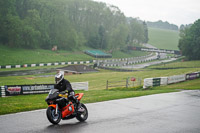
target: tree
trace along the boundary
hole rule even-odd
[[[148,32],[145,25],[142,22],[132,18],[129,22],[126,17],[120,10],[118,7],[100,2],[96,2],[89,0],[57,0],[59,1],[51,0],[0,0],[0,23],[1,21],[0,30],[0,44],[8,45],[14,47],[20,47],[32,49],[39,48],[47,49],[51,49],[54,45],[58,45],[58,49],[63,49],[70,50],[77,49],[84,45],[88,45],[90,47],[98,49],[103,49],[105,50],[110,48],[115,49],[119,49],[125,47],[129,44],[133,44],[133,40],[137,40],[138,43],[143,43],[147,41]]]
[[[22,22],[18,16],[14,16],[10,14],[9,13],[6,17],[6,22],[4,23],[5,29],[6,30],[4,34],[5,35],[7,39],[5,40],[7,40],[6,44],[11,47],[21,47],[19,46],[23,43],[23,39],[20,37],[22,37],[23,29],[22,30],[23,20]]]
[[[147,43],[149,39],[148,36],[148,28],[146,22],[144,20],[143,24],[144,30],[144,43]]]
[[[136,19],[130,18],[127,20],[129,21],[130,37],[130,44],[134,44],[135,46],[135,44],[146,43],[148,40],[148,33],[147,26],[145,24],[147,23],[143,24],[145,23]]]
[[[23,46],[25,48],[38,48],[40,47],[42,43],[42,39],[41,28],[42,22],[40,18],[39,12],[37,10],[33,9],[34,10],[29,10],[28,9],[27,14],[24,20],[23,20],[24,22],[23,35],[22,37],[24,41]]]
[[[166,21],[167,22],[164,22],[160,20],[155,22],[149,22],[148,20],[147,25],[150,27],[158,28],[165,29],[174,30],[178,30],[178,26],[173,24],[170,24],[170,23]]]
[[[15,36],[17,36],[16,33],[20,32],[13,29],[11,28],[15,28],[18,29],[20,28],[15,26],[19,26],[21,22],[20,21],[19,17],[16,15],[15,8],[16,10],[15,6],[15,2],[17,1],[13,0],[1,0],[0,3],[0,43],[7,45],[11,45],[14,46],[14,43],[11,42],[15,42],[18,37]],[[14,40],[9,40],[12,39]],[[13,39],[12,37],[13,35]]]
[[[100,45],[99,43],[101,49],[105,48],[106,47],[105,34],[105,30],[103,26],[101,25],[99,28],[98,34],[99,32],[100,43],[99,41]]]
[[[120,24],[122,25],[120,25],[113,31],[112,35],[111,39],[112,37],[112,42],[111,49],[113,50],[120,49],[125,47],[128,35],[128,30],[127,26]]]
[[[98,49],[99,48],[100,40],[99,35],[97,34],[95,35],[90,37],[90,38],[87,44],[88,46],[94,48]]]
[[[180,36],[179,44],[178,46],[182,53],[182,55],[186,56],[187,59],[192,60],[199,60],[200,58],[200,29],[199,31],[200,27],[200,19],[198,20],[190,27],[188,27],[181,31]]]

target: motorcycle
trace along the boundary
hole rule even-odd
[[[49,93],[49,94],[45,100],[47,102],[48,106],[47,111],[46,109],[46,114],[49,121],[53,124],[58,124],[61,120],[66,120],[70,119],[75,118],[81,122],[85,121],[88,117],[88,111],[86,107],[83,103],[79,103],[81,104],[82,111],[80,113],[77,108],[78,108],[76,103],[69,101],[67,97],[67,94],[63,93],[60,93],[58,89],[51,89]],[[75,97],[80,101],[84,94],[82,93],[79,93],[75,94]]]

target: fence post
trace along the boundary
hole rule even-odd
[[[1,91],[0,89],[1,93],[1,97],[5,97],[5,86],[1,86]]]
[[[108,79],[106,85],[106,90],[108,90]]]
[[[128,88],[128,79],[130,78],[126,78],[126,88]]]
[[[143,79],[139,78],[139,86],[143,85],[142,84],[142,80]]]

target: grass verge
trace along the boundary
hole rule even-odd
[[[148,95],[163,93],[175,92],[179,90],[180,89],[186,89],[184,90],[193,89],[200,89],[200,79],[196,79],[194,80],[188,81],[176,84],[171,84],[173,85],[155,87],[151,89],[147,90],[143,90],[141,87],[137,88],[117,88],[106,90],[98,90],[84,91],[85,96],[83,97],[82,102],[85,103],[91,103],[105,101],[126,98],[143,96]],[[0,98],[0,107],[1,105],[0,111],[0,115],[25,111],[27,111],[47,108],[47,104],[45,103],[45,99],[48,94],[37,94],[39,95],[34,95],[14,96],[10,97]],[[76,93],[81,92],[83,91],[77,91],[78,92]]]
[[[168,63],[164,63],[157,65],[150,66],[147,68],[158,69],[172,69],[187,68],[200,68],[200,61],[182,61],[181,60],[177,61]]]
[[[36,95],[32,95],[18,96],[14,96],[10,97],[0,98],[0,107],[1,105],[0,111],[0,115],[6,114],[32,110],[41,109],[47,108],[48,106],[45,101],[47,94],[38,94]],[[127,98],[131,97],[135,97],[147,95],[162,93],[170,92],[174,92],[174,90],[154,90],[136,91],[124,90],[124,91],[115,89],[117,90],[93,90],[85,92],[83,92],[85,95],[82,100],[83,103],[91,103],[105,101],[117,99]]]
[[[143,79],[145,78],[158,77],[171,76],[173,75],[184,74],[192,72],[199,71],[199,61],[194,61],[182,62],[178,61],[178,62],[169,63],[167,67],[175,66],[180,69],[161,70],[143,69],[143,71],[125,72],[117,72],[104,70],[100,70],[100,72],[96,73],[92,73],[77,75],[69,75],[65,77],[71,82],[80,82],[89,81],[89,91],[85,92],[84,91],[85,95],[82,100],[83,103],[89,103],[98,102],[117,99],[135,97],[154,94],[162,93],[173,92],[181,90],[196,89],[200,89],[200,79],[193,80],[171,85],[155,87],[149,90],[142,90],[141,87],[137,88],[116,88],[105,90],[106,86],[106,82],[107,80],[111,81],[115,81],[124,80],[124,84],[127,77],[139,77]],[[48,94],[40,94],[36,95],[32,95],[16,96],[10,97],[0,98],[0,115],[19,112],[23,111],[27,111],[46,108],[47,104],[45,103],[45,99]],[[16,76],[0,77],[0,86],[5,85],[17,85],[24,84],[45,83],[54,83],[54,76],[48,76],[50,77],[43,76],[40,73],[36,75]],[[182,69],[179,68],[184,66],[189,68]],[[162,65],[157,65],[156,67],[162,67]],[[46,74],[49,75],[53,75],[56,73]]]
[[[162,77],[176,75],[199,71],[199,68],[187,68],[189,69],[185,69],[161,70],[148,70],[128,72],[122,72],[108,71],[100,70],[100,72],[95,73],[91,73],[74,75],[70,75],[64,76],[71,82],[83,82],[88,81],[89,83],[89,89],[92,90],[101,90],[106,88],[106,83],[108,79],[110,82],[115,81],[124,81],[124,87],[126,84],[126,78],[129,77],[137,77],[142,79],[147,78],[158,77]],[[42,74],[19,76],[14,76],[0,77],[0,86],[7,85],[17,85],[30,84],[34,84],[55,83],[54,75],[57,73],[55,72],[56,73],[52,73],[46,74],[50,76],[46,76]]]
[[[62,50],[54,51],[41,49],[37,49],[31,50],[32,49],[13,48],[7,47],[0,44],[0,54],[1,52],[0,61],[0,65],[4,66],[5,65],[17,65],[30,64],[49,63],[61,62],[80,61],[87,61],[97,59],[86,54],[83,51],[85,50],[71,51],[66,51]],[[139,51],[135,52],[125,53],[119,50],[114,52],[112,58],[125,58],[141,56],[149,54],[147,52],[143,52]]]

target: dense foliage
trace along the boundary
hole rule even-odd
[[[170,24],[170,23],[166,21],[167,22],[164,22],[160,20],[155,22],[149,22],[148,20],[147,24],[149,27],[158,28],[165,29],[174,30],[178,30],[178,26],[173,24]]]
[[[187,25],[181,24],[179,30],[185,30],[183,29],[191,27],[192,24],[185,24]]]
[[[0,3],[0,43],[12,47],[21,47],[30,49],[41,48],[46,49],[50,49],[54,46],[56,46],[60,49],[65,49],[70,50],[77,49],[83,46],[88,46],[93,48],[114,50],[115,49],[123,48],[127,45],[131,45],[135,43],[146,43],[148,40],[148,32],[147,28],[146,23],[133,18],[126,18],[119,8],[111,5],[107,5],[104,3],[100,3],[89,0],[1,0]]]
[[[192,60],[199,60],[200,58],[200,19],[198,20],[194,23],[194,24],[189,27],[185,27],[187,28],[181,30],[180,33],[179,48],[182,52],[183,55],[187,57],[187,59]]]

